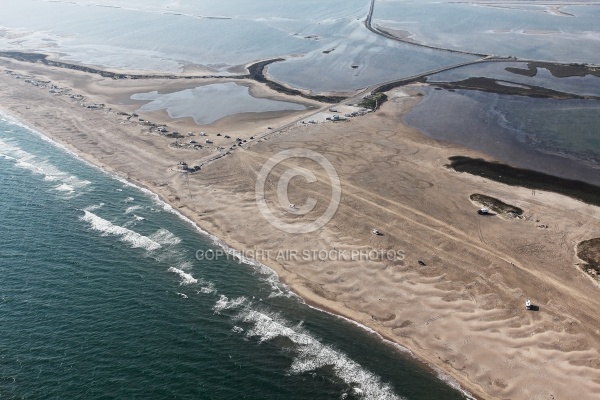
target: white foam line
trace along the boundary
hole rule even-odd
[[[90,212],[98,209],[104,206],[104,203],[98,203],[100,204],[90,206],[85,208],[84,207],[84,211],[90,211]]]
[[[131,206],[129,207],[125,210],[125,214],[128,214],[134,211],[138,210],[142,208],[142,206],[138,205],[134,206]]]
[[[62,180],[64,182],[68,184],[76,189],[82,188],[90,184],[91,184],[91,182],[86,180],[80,179],[77,177],[73,175],[70,176]]]
[[[210,239],[218,246],[230,254],[237,256],[240,260],[246,264],[259,268],[259,272],[275,277],[280,283],[281,286],[286,288],[293,296],[297,297],[299,301],[306,304],[304,299],[289,289],[289,287],[279,280],[279,275],[271,268],[255,260],[243,257],[240,252],[228,246],[217,237],[202,229],[193,221],[162,200],[159,195],[144,187],[135,184],[113,173],[107,171],[83,158],[65,146],[56,142],[44,134],[28,126],[12,116],[8,114],[4,113],[0,109],[0,117],[4,117],[10,122],[25,128],[29,130],[54,146],[63,150],[84,163],[120,182],[128,186],[132,187],[153,198],[158,205],[162,206],[163,210],[174,214],[182,220],[194,227],[199,233]],[[342,319],[378,336],[382,340],[403,352],[407,352],[413,356],[412,352],[404,347],[383,337],[371,328],[343,316],[329,312],[319,308],[307,304],[311,308],[316,310]],[[438,372],[438,376],[449,385],[454,387],[470,399],[475,399],[472,395],[460,387],[460,384],[441,372]],[[215,285],[211,282],[206,286],[201,288],[199,292],[205,294],[216,293]],[[436,367],[430,365],[434,370],[439,371]]]
[[[191,269],[193,267],[193,263],[188,261],[186,262],[184,262],[179,265],[178,268],[184,271]]]
[[[69,154],[80,161],[84,162],[85,164],[103,172],[103,173],[107,173],[106,171],[83,158],[79,155],[64,145],[54,140],[45,134],[29,126],[14,116],[8,113],[4,110],[0,109],[0,117],[5,119],[5,121],[10,123],[21,127],[33,133],[41,139],[55,147]]]
[[[210,282],[205,286],[201,287],[200,290],[196,293],[200,294],[199,293],[207,294],[216,293],[217,291],[215,287],[214,283]]]
[[[170,267],[167,272],[171,272],[175,273],[180,276],[181,280],[180,285],[184,285],[185,286],[189,285],[196,284],[198,283],[198,279],[194,278],[191,274],[187,273],[180,269],[174,267]]]
[[[243,263],[255,267],[262,275],[268,275],[267,282],[273,283],[277,282],[276,288],[272,283],[271,288],[278,289],[271,294],[274,298],[282,295],[282,293],[289,297],[294,296],[301,300],[301,297],[289,289],[289,287],[279,280],[279,276],[273,269],[253,259],[243,256],[242,252],[232,248],[222,241],[217,236],[213,235],[199,227],[195,222],[175,209],[169,204],[162,200],[157,194],[146,188],[137,185],[119,176],[112,175],[110,176],[124,184],[140,191],[152,198],[157,205],[161,206],[164,211],[174,214],[179,218],[193,227],[197,232],[211,240],[213,244],[224,250],[227,254],[235,256]]]
[[[61,170],[46,160],[41,159],[37,156],[27,152],[18,147],[6,142],[0,140],[0,152],[3,157],[16,161],[15,165],[19,168],[24,169],[36,174],[43,176],[45,181],[54,182],[59,181],[64,183],[56,187],[57,190],[73,192],[76,189],[82,188],[92,183],[86,180],[82,180]]]
[[[247,298],[243,296],[230,300],[229,298],[221,294],[220,297],[217,301],[213,307],[213,311],[218,312],[225,310],[238,308],[244,304],[247,300]]]
[[[226,252],[239,258],[244,263],[257,268],[261,274],[269,275],[268,280],[272,278],[278,281],[280,286],[301,302],[313,309],[341,319],[377,336],[379,339],[395,348],[399,351],[409,354],[419,361],[424,362],[418,358],[408,349],[399,344],[385,338],[380,334],[371,328],[358,322],[340,315],[333,313],[305,303],[304,299],[292,291],[289,287],[279,280],[279,275],[271,268],[255,260],[242,256],[242,253],[230,247],[215,236],[202,229],[193,221],[162,200],[157,194],[143,187],[138,186],[118,176],[111,175],[117,180],[140,191],[153,198],[156,203],[162,207],[164,211],[171,213],[192,226],[202,235],[209,238],[214,244],[220,247]],[[472,395],[460,387],[459,383],[441,372],[435,367],[426,363],[428,365],[438,373],[438,377],[443,381],[461,392],[469,399],[473,399]],[[208,294],[217,292],[212,282],[206,286],[201,288],[198,293]],[[277,293],[272,295],[277,298]]]
[[[242,262],[257,268],[259,272],[269,276],[268,280],[272,277],[278,281],[280,286],[294,296],[301,302],[313,309],[341,319],[377,336],[381,340],[402,352],[407,353],[419,361],[424,362],[418,358],[408,349],[397,343],[387,339],[371,328],[358,322],[343,316],[319,308],[305,303],[304,299],[292,291],[289,287],[279,280],[279,275],[271,268],[253,259],[243,257],[241,252],[230,247],[215,236],[202,229],[193,221],[173,208],[172,206],[165,202],[155,193],[145,188],[136,185],[120,177],[115,177],[116,179],[125,184],[133,187],[152,197],[158,205],[162,206],[163,210],[172,213],[195,228],[201,234],[209,238],[216,245],[220,247],[229,254],[234,255],[239,258]],[[438,373],[438,377],[443,381],[461,392],[469,399],[473,399],[472,395],[462,388],[458,382],[439,371],[436,367],[426,363],[428,365]],[[199,292],[205,294],[216,293],[216,289],[211,282],[209,285],[201,288]],[[278,296],[275,293],[274,297]]]
[[[65,183],[62,183],[54,188],[54,190],[60,191],[63,192],[73,193],[75,189],[71,186]]]
[[[7,157],[11,159],[16,160],[19,158],[33,157],[34,156],[24,151],[18,147],[6,142],[0,140],[0,155]],[[10,157],[7,153],[11,153]]]
[[[436,371],[438,378],[451,387],[457,390],[463,394],[468,400],[476,400],[476,398],[471,395],[471,394],[461,387],[460,383],[451,377],[447,375],[437,368],[433,366],[430,366]]]
[[[181,239],[169,231],[163,228],[162,228],[156,232],[149,237],[152,240],[162,245],[174,246],[180,243]]]
[[[248,310],[241,313],[237,318],[253,325],[245,334],[249,337],[258,337],[261,342],[278,337],[286,337],[296,344],[296,355],[290,367],[290,374],[300,374],[327,366],[331,366],[335,374],[346,383],[354,387],[358,386],[357,392],[363,393],[361,398],[367,400],[398,400],[403,398],[395,394],[389,384],[382,382],[380,377],[367,370],[343,353],[323,344],[309,334],[302,331],[299,326],[294,329],[287,326],[287,321],[281,320],[278,316],[270,315],[254,310]]]
[[[161,248],[161,245],[147,237],[128,229],[114,224],[84,209],[84,215],[80,219],[89,223],[92,229],[106,234],[120,237],[122,241],[130,244],[134,248],[143,248],[149,251],[152,251]]]
[[[339,314],[333,313],[329,311],[324,310],[306,303],[303,303],[310,308],[317,311],[327,314],[331,316],[342,320],[346,322],[356,326],[361,329],[371,334],[375,335],[379,339],[395,348],[401,352],[406,353],[416,358],[414,354],[407,348],[382,336],[382,335],[373,329],[356,321]]]
[[[373,329],[356,321],[341,315],[333,313],[305,303],[310,308],[327,314],[333,317],[341,319],[348,323],[352,324],[371,334],[375,335],[379,339],[385,343],[393,347],[399,351],[408,354],[417,360],[424,363],[432,369],[437,375],[440,380],[462,393],[468,400],[476,400],[474,396],[461,387],[460,383],[453,378],[447,375],[434,365],[428,363],[414,355],[414,353],[407,348],[382,336],[382,335]]]
[[[9,142],[0,141],[0,150],[3,156],[8,156],[14,160],[16,160],[16,166],[44,176],[45,180],[52,181],[66,179],[68,175],[57,168],[53,165],[44,160],[36,160],[38,157]]]
[[[279,279],[279,275],[271,268],[253,259],[244,256],[242,252],[232,248],[215,236],[205,231],[189,218],[173,208],[172,206],[160,199],[158,195],[147,189],[138,187],[121,178],[117,178],[123,182],[131,185],[141,190],[154,198],[155,202],[162,207],[164,211],[172,213],[182,220],[189,224],[198,232],[211,240],[213,244],[221,248],[228,254],[237,257],[243,263],[252,266],[260,273],[268,277],[264,280],[270,284],[273,290],[270,297],[277,297],[281,296],[292,297],[296,297],[303,302],[302,298],[295,293]]]
[[[44,179],[48,181],[55,181],[60,180],[75,189],[82,188],[92,183],[86,180],[82,180],[75,176],[64,172],[45,160],[37,160],[39,157],[33,154],[29,153],[17,146],[0,140],[0,151],[9,152],[13,154],[2,154],[3,156],[17,161],[16,165],[21,168],[26,169],[39,174],[44,175]],[[54,146],[73,155],[79,160],[83,160],[75,154],[70,151],[65,147],[53,141],[38,131],[31,128],[12,116],[4,114],[0,111],[0,116],[4,121],[21,127],[35,134],[43,140],[50,143]]]

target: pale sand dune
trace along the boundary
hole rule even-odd
[[[282,250],[380,249],[405,251],[406,259],[393,261],[334,261],[272,260],[268,263],[291,288],[313,305],[345,316],[370,327],[391,340],[409,348],[415,355],[456,379],[466,389],[480,398],[515,399],[595,399],[600,391],[600,299],[598,286],[577,268],[574,246],[581,240],[597,235],[600,209],[557,195],[510,187],[444,168],[448,155],[480,155],[457,146],[430,140],[401,123],[401,115],[417,101],[417,97],[393,98],[379,112],[344,123],[296,127],[212,163],[188,178],[169,169],[182,158],[191,163],[211,156],[211,151],[176,150],[168,147],[169,139],[145,133],[138,124],[127,123],[113,113],[83,109],[65,96],[57,96],[0,73],[0,105],[92,162],[153,190],[202,227],[237,249]],[[342,183],[342,203],[332,220],[315,234],[293,235],[276,230],[258,212],[254,193],[257,174],[266,160],[279,151],[299,147],[321,152],[335,167]],[[23,68],[80,90],[93,91],[93,97],[115,107],[124,94],[139,87],[120,86],[122,82],[11,62],[9,69]],[[525,209],[524,220],[478,216],[469,196],[472,192],[493,196]],[[289,201],[302,205],[308,194],[319,201],[313,214],[320,215],[329,201],[330,189],[322,173],[309,162],[301,163],[314,171],[320,181],[311,185],[292,180]],[[274,120],[262,120],[253,125],[235,119],[221,124],[222,131],[266,132],[266,126],[285,124],[297,116],[291,115]],[[275,168],[267,184],[267,200],[274,204],[278,176],[291,161]],[[530,313],[523,308],[527,297],[541,309]],[[294,220],[285,210],[273,208],[273,212],[287,221]],[[370,234],[373,227],[382,231],[383,237]],[[144,82],[156,91],[160,82]],[[537,228],[540,223],[549,225],[548,229]],[[420,266],[416,260],[424,260],[428,266]]]

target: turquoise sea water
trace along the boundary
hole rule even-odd
[[[80,161],[26,129],[6,120],[0,122],[0,399],[46,398],[307,399],[459,399],[465,397],[402,351],[349,322],[313,309],[288,292],[268,269],[231,260],[199,261],[193,256],[197,250],[219,249],[217,244],[152,196]],[[467,56],[432,50],[386,40],[369,32],[362,23],[368,9],[367,0],[333,1],[248,1],[88,0],[69,1],[5,0],[0,15],[0,47],[4,50],[56,52],[65,60],[114,68],[177,71],[188,64],[200,64],[220,74],[239,73],[242,64],[261,58],[288,57],[287,61],[270,65],[268,73],[279,81],[311,90],[350,90],[473,59]],[[529,99],[476,92],[431,91],[405,120],[435,137],[479,149],[505,161],[599,184],[600,153],[598,107],[594,102]],[[416,33],[416,38],[430,44],[472,51],[568,61],[598,62],[597,17],[599,8],[566,7],[576,18],[539,13],[539,6],[529,11],[501,10],[464,4],[380,2],[376,6],[375,22]],[[598,77],[554,79],[542,68],[534,79],[508,73],[500,63],[477,65],[436,75],[430,79],[449,80],[483,76],[545,86],[574,93],[599,94]],[[210,118],[225,110],[225,106],[211,108]]]
[[[125,398],[152,399],[462,399],[463,395],[397,348],[353,324],[310,308],[286,290],[268,269],[231,260],[198,261],[194,256],[196,250],[220,249],[212,240],[151,195],[89,166],[25,128],[1,118],[0,133],[0,398],[13,399]]]

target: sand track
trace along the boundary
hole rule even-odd
[[[145,132],[140,126],[105,110],[88,111],[65,96],[54,95],[0,73],[0,105],[93,163],[153,190],[202,227],[238,249],[402,250],[405,259],[323,260],[264,260],[298,293],[312,303],[372,327],[386,337],[409,348],[415,355],[450,375],[478,397],[506,399],[594,399],[600,391],[600,303],[599,288],[576,265],[575,244],[597,233],[600,209],[551,193],[535,193],[445,169],[449,155],[482,156],[466,149],[429,139],[400,123],[402,115],[419,97],[387,102],[378,113],[344,123],[296,127],[207,165],[201,172],[187,176],[172,171],[172,167],[183,158],[191,162],[211,156],[212,152],[168,148],[169,139]],[[332,221],[313,234],[293,235],[275,230],[258,211],[254,193],[256,178],[264,162],[279,151],[299,147],[323,153],[336,168],[342,183],[342,202]],[[115,106],[131,88],[111,88],[111,83],[71,72],[45,70],[40,66],[27,66],[25,71],[41,72],[64,85],[81,90]],[[498,198],[524,209],[524,219],[481,218],[469,198],[475,192]],[[316,168],[317,183],[292,182],[288,195],[299,205],[309,196],[318,200],[314,213],[323,212],[332,193],[323,172]],[[259,121],[250,127],[235,119],[219,125],[220,131],[250,135],[278,122],[282,126],[293,120],[291,116]],[[296,219],[277,206],[275,191],[278,177],[292,162],[276,167],[265,191],[274,213],[289,221]],[[527,297],[540,307],[539,312],[527,312],[522,305]],[[384,233],[383,237],[370,234],[375,227]],[[540,223],[548,224],[552,228],[538,229]],[[165,116],[151,115],[158,122]],[[181,121],[182,132],[189,122]]]

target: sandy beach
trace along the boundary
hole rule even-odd
[[[451,377],[476,398],[495,399],[595,399],[600,391],[600,301],[598,284],[577,266],[576,244],[598,236],[600,209],[558,194],[516,188],[445,168],[450,156],[486,157],[466,148],[432,140],[402,123],[402,116],[420,100],[418,84],[387,92],[389,99],[378,112],[336,123],[296,124],[319,110],[236,115],[199,127],[189,118],[171,120],[163,110],[128,118],[141,104],[129,99],[132,94],[156,90],[165,93],[228,80],[116,80],[86,73],[0,59],[0,104],[4,111],[63,145],[91,163],[152,191],[202,228],[235,249],[264,255],[256,258],[277,272],[281,280],[310,304],[365,325],[391,341],[406,347],[418,358]],[[325,156],[338,173],[342,188],[341,203],[330,222],[312,234],[290,234],[272,227],[258,210],[255,195],[256,179],[266,161],[281,151],[298,148],[309,149]],[[289,203],[303,204],[308,196],[317,200],[314,212],[321,215],[328,203],[331,189],[319,167],[305,160],[299,164],[315,172],[317,184],[292,179],[289,189]],[[172,147],[173,140],[148,129],[147,120],[181,132],[206,131],[214,143],[201,149]],[[522,219],[503,215],[481,217],[476,212],[481,205],[469,200],[473,193],[488,195],[524,210]],[[341,257],[291,257],[308,250],[349,254],[374,250],[403,255],[392,259],[367,257],[358,260]],[[253,96],[305,103],[326,111],[331,105],[285,96],[257,82],[249,82]],[[277,188],[277,179],[298,161],[288,160],[275,167],[267,181],[265,198],[273,206]],[[182,174],[173,170],[180,160],[198,166],[220,154],[226,154],[193,174]],[[58,94],[24,81],[26,75],[62,88]],[[272,206],[273,214],[286,221],[302,220]],[[540,309],[536,311],[525,311],[526,298]],[[230,150],[237,137],[247,142]],[[104,104],[92,110],[81,104]],[[286,250],[286,257],[270,256]],[[372,235],[373,228],[381,231],[382,235]]]

